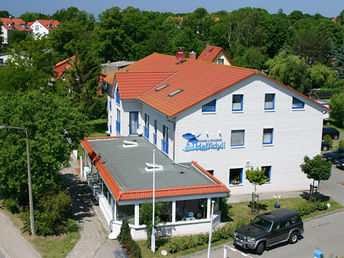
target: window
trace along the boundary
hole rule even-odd
[[[111,135],[112,133],[112,117],[110,114],[110,118],[109,131]]]
[[[120,111],[121,110],[117,109],[117,116],[116,125],[116,129],[117,135],[120,135]]]
[[[135,135],[137,134],[138,124],[138,112],[136,111],[132,112],[130,112],[129,115],[129,134],[131,135]]]
[[[271,166],[262,166],[261,169],[264,170],[264,173],[267,178],[268,178],[267,182],[270,182],[271,180]]]
[[[245,130],[232,130],[231,133],[231,146],[244,146],[244,142]]]
[[[263,144],[272,144],[273,142],[273,129],[271,128],[267,129],[263,129]]]
[[[233,95],[232,104],[232,111],[242,111],[243,109],[243,95],[241,94],[237,95]]]
[[[145,113],[144,116],[144,123],[145,121],[144,130],[144,134],[145,138],[149,139],[149,115]]]
[[[275,94],[265,94],[265,97],[264,110],[274,110],[275,102]]]
[[[167,128],[164,124],[163,128],[163,132],[162,147],[162,152],[168,155],[168,151],[169,147],[168,145],[169,135],[169,131],[168,126]]]
[[[207,217],[207,199],[196,199],[194,200],[188,200],[176,201],[176,221],[187,221],[199,219],[206,219]]]
[[[292,105],[292,109],[304,109],[304,102],[294,97],[293,96]]]
[[[112,111],[112,103],[110,98],[109,103],[109,111]]]
[[[116,89],[116,95],[115,93],[116,99],[116,104],[119,105],[120,105],[120,97],[118,89],[118,86]]]
[[[212,112],[216,112],[216,100],[213,100],[202,106],[202,111],[203,113]]]
[[[218,64],[224,64],[224,59],[222,58],[220,59],[218,59]]]
[[[238,184],[242,184],[243,173],[241,172],[243,172],[243,168],[237,168],[233,169],[230,169],[229,176],[229,184],[234,184],[234,185]]]
[[[153,139],[153,143],[156,147],[157,143],[157,120],[154,120],[154,128]]]
[[[123,219],[127,218],[129,223],[132,224],[134,224],[134,219],[135,215],[134,208],[136,206],[132,205],[121,205],[116,204],[117,208],[116,220],[118,221],[122,221]]]
[[[212,175],[214,175],[214,170],[207,170],[207,172],[208,172]]]

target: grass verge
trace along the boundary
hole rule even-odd
[[[250,202],[243,202],[237,203],[229,204],[228,215],[228,224],[238,224],[247,223],[256,216],[251,214],[250,213]],[[167,247],[169,242],[169,238],[165,238],[161,239],[156,239],[156,250],[155,254],[152,253],[149,246],[146,245],[146,241],[138,241],[139,246],[140,245],[143,257],[165,257],[161,253],[162,250],[168,250]],[[295,210],[299,207],[307,204],[307,200],[300,198],[283,198],[278,200],[282,207],[291,209]],[[316,211],[310,214],[301,217],[303,220],[323,214],[343,208],[341,205],[332,199],[328,199],[327,201],[330,205],[329,209],[322,211]],[[168,257],[179,257],[185,255],[191,254],[199,251],[207,249],[207,243],[206,245],[199,246],[178,252],[174,254],[168,254]],[[260,200],[259,205],[260,213],[264,213],[270,210],[274,210],[275,200]],[[232,241],[232,237],[228,239],[222,239],[216,242],[212,242],[212,246],[220,245]],[[184,238],[182,237],[175,237],[178,238]]]
[[[80,232],[72,232],[64,234],[57,236],[49,236],[45,237],[41,236],[32,236],[27,233],[22,232],[23,237],[32,244],[35,250],[38,251],[43,258],[47,257],[55,258],[66,257],[68,253],[72,250],[80,238]],[[13,214],[6,210],[2,205],[0,200],[0,209],[5,215],[9,217],[12,222],[20,231],[23,226],[23,223],[19,217],[19,214]]]

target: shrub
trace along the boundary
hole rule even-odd
[[[325,135],[323,139],[324,142],[330,145],[331,148],[333,143],[333,142],[332,138],[328,135]]]
[[[131,241],[132,239],[130,231],[130,228],[127,219],[124,219],[121,226],[120,233],[117,238],[120,243],[125,246],[129,243],[130,239]]]
[[[173,240],[172,240],[168,243],[167,248],[169,252],[170,253],[172,254],[177,252],[179,251],[179,247],[177,242]]]
[[[6,209],[10,211],[10,212],[14,214],[14,213],[18,213],[19,211],[19,209],[17,201],[11,198],[7,199],[4,200],[4,205]]]
[[[320,202],[316,203],[316,208],[319,212],[320,211],[328,209],[327,203],[325,202]]]
[[[131,239],[127,244],[126,250],[127,250],[130,255],[130,257],[141,258],[142,256],[141,248],[140,247],[135,241]]]
[[[340,140],[338,146],[338,148],[344,148],[344,140]]]
[[[78,231],[78,227],[76,221],[73,219],[68,219],[66,223],[65,224],[65,228],[66,232],[76,232]]]

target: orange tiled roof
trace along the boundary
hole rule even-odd
[[[59,21],[55,20],[35,20],[38,22],[43,25],[46,29],[50,30],[59,25]]]
[[[19,18],[0,18],[1,23],[2,21],[2,26],[7,30],[12,30],[27,31],[31,31],[31,29],[26,22]]]
[[[75,59],[75,56],[71,56],[73,57],[64,60],[58,63],[54,66],[55,78],[57,78],[61,76],[65,69],[67,69],[71,67],[69,62]]]
[[[197,59],[197,60],[202,61],[206,61],[213,62],[222,51],[232,65],[234,65],[233,61],[231,59],[226,51],[221,47],[207,45]]]
[[[184,62],[178,63],[176,57],[154,53],[144,58],[120,71],[112,75],[117,79],[119,87],[119,92],[122,99],[137,99],[143,102],[166,115],[172,117],[224,90],[256,74],[263,76],[300,95],[327,109],[317,102],[289,87],[255,70],[232,66],[228,66],[214,63],[188,59]],[[183,91],[171,97],[167,95],[180,89]],[[155,90],[168,83],[168,87],[160,90]]]
[[[117,201],[152,198],[152,190],[144,190],[126,191],[122,191],[109,172],[99,158],[87,140],[87,139],[81,141],[81,142],[88,154],[100,173],[102,177],[111,191],[114,195]],[[154,195],[158,198],[175,196],[194,195],[198,194],[219,193],[228,193],[229,191],[227,187],[196,163],[192,160],[192,164],[202,172],[206,174],[216,181],[217,185],[205,185],[184,187],[162,188],[156,189],[156,194]],[[120,136],[114,136],[110,138],[122,137]],[[95,139],[98,137],[94,137],[91,139]]]
[[[108,75],[102,80],[112,85],[113,83],[114,85],[114,80],[116,73],[115,73]]]

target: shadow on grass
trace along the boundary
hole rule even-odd
[[[261,211],[262,210],[263,211],[267,211],[268,205],[266,204],[258,203],[258,210]],[[247,206],[248,207],[251,209],[251,206],[252,202],[251,200]]]
[[[330,200],[330,196],[324,195],[318,192],[315,192],[312,197],[312,202],[318,201],[323,202],[328,202]],[[308,201],[309,201],[309,192],[302,192],[304,193],[300,194],[300,197]]]
[[[156,239],[156,249],[158,249],[162,246],[163,246],[168,242],[170,238],[160,238]]]

